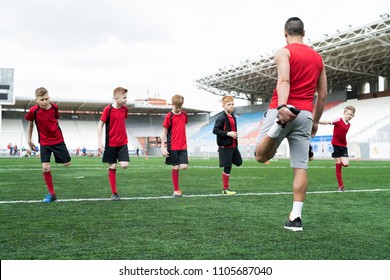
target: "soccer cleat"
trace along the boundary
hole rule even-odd
[[[298,231],[303,231],[302,222],[301,218],[299,217],[298,217],[292,221],[291,222],[289,218],[288,220],[285,224],[284,228],[295,232]]]
[[[234,195],[237,193],[235,191],[231,190],[228,188],[229,189],[224,189],[222,192],[222,194],[230,195]]]
[[[343,187],[339,187],[338,190],[340,192],[344,192],[344,187],[342,186]]]
[[[309,145],[309,160],[312,159],[313,159],[314,155],[313,149],[311,145]]]
[[[45,198],[41,201],[44,202],[54,202],[58,199],[57,198],[55,194],[50,194],[50,193],[46,195]]]
[[[291,105],[287,105],[286,107],[295,115],[298,115],[300,112],[300,110]],[[285,128],[286,124],[287,123],[283,123],[279,120],[276,122],[283,128]]]
[[[182,197],[183,195],[181,191],[182,190],[178,190],[173,192],[173,197]]]
[[[111,196],[111,200],[113,201],[117,201],[121,200],[120,196],[116,193],[113,193]]]

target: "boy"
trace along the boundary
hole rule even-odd
[[[36,147],[32,140],[32,134],[35,122],[37,128],[38,140],[41,146],[40,156],[42,165],[42,170],[45,183],[49,192],[41,202],[52,202],[57,200],[57,197],[54,188],[51,172],[50,160],[52,152],[54,155],[56,163],[62,163],[65,167],[70,165],[71,158],[67,148],[60,128],[58,122],[59,116],[58,107],[55,103],[50,103],[50,97],[47,89],[41,87],[35,90],[35,100],[38,105],[32,106],[27,114],[26,113],[25,119],[29,121],[28,126],[27,138],[28,144],[32,150],[36,151]]]
[[[127,118],[128,108],[125,106],[127,101],[127,89],[118,86],[113,93],[114,102],[111,104],[106,106],[103,112],[100,120],[98,124],[98,150],[100,154],[103,150],[102,137],[103,126],[106,125],[105,130],[105,147],[103,155],[102,162],[108,163],[108,177],[111,190],[111,200],[116,201],[120,200],[120,196],[118,195],[116,183],[116,175],[117,161],[123,169],[128,167],[130,159],[129,158],[128,145],[127,147],[128,140],[127,136],[125,119]]]
[[[182,197],[182,192],[179,187],[179,170],[184,170],[188,169],[188,158],[187,147],[186,130],[185,126],[188,122],[187,112],[182,110],[182,106],[184,102],[184,97],[180,95],[174,95],[172,98],[172,111],[165,115],[163,126],[163,131],[161,139],[161,148],[162,156],[166,158],[165,163],[168,165],[172,165],[172,179],[174,191],[173,194],[174,197]],[[167,148],[165,148],[165,141],[167,144]]]
[[[320,121],[319,124],[325,124],[334,125],[332,140],[333,150],[332,156],[335,160],[336,172],[336,178],[338,183],[339,191],[342,192],[344,191],[344,186],[342,178],[342,167],[349,167],[349,161],[347,144],[346,135],[350,128],[350,121],[354,116],[356,109],[352,106],[345,106],[343,116],[332,121]]]
[[[237,124],[235,116],[233,115],[234,107],[234,98],[231,96],[224,96],[222,99],[222,105],[224,109],[223,113],[218,117],[216,121],[213,129],[213,133],[217,135],[217,141],[219,157],[219,166],[224,168],[222,175],[223,191],[222,189],[222,194],[233,195],[237,193],[229,188],[229,182],[230,174],[232,167],[232,163],[239,167],[242,163],[242,158],[240,153],[238,149],[237,130]]]

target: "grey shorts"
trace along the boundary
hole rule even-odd
[[[277,139],[277,148],[286,137],[289,143],[290,155],[290,166],[293,168],[307,169],[308,165],[308,154],[310,142],[312,126],[313,124],[312,113],[308,111],[301,111],[297,118],[293,122],[287,123],[285,128],[281,131]],[[265,136],[270,128],[274,123],[276,119],[278,114],[278,110],[274,109],[268,109],[265,116],[264,121],[260,129],[260,132],[257,138],[257,144]]]

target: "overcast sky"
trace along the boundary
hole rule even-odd
[[[15,96],[32,96],[36,88],[42,86],[48,89],[52,98],[101,99],[110,100],[114,87],[125,86],[129,91],[129,101],[137,98],[156,97],[168,99],[175,93],[185,95],[185,106],[213,111],[220,111],[219,97],[196,88],[195,80],[216,72],[223,66],[238,65],[248,58],[257,58],[261,55],[284,46],[283,27],[288,17],[299,16],[305,24],[306,37],[315,40],[322,38],[324,33],[331,35],[338,29],[345,31],[349,25],[355,27],[379,20],[382,13],[390,13],[390,0],[346,0],[308,1],[212,0],[65,0],[1,0],[0,5],[0,68],[15,68]]]

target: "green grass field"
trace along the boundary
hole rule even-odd
[[[181,198],[172,198],[171,169],[163,163],[163,158],[132,158],[129,169],[117,171],[117,186],[123,201],[111,202],[107,175],[107,166],[98,158],[72,158],[72,166],[66,168],[52,163],[52,173],[58,199],[57,203],[40,203],[47,191],[43,181],[40,161],[36,158],[0,158],[0,223],[0,258],[22,260],[36,259],[41,260],[73,259],[92,260],[164,260],[168,259],[185,260],[293,260],[390,260],[389,233],[390,229],[390,162],[380,161],[351,161],[351,166],[343,170],[346,192],[338,193],[334,165],[332,160],[317,160],[310,162],[309,175],[309,188],[303,211],[304,232],[287,232],[283,227],[292,206],[291,184],[293,175],[287,160],[272,161],[270,165],[259,164],[253,160],[245,160],[243,166],[232,170],[231,179],[231,188],[238,191],[237,196],[221,196],[221,170],[216,159],[191,159],[189,170],[180,172],[180,184],[185,196]]]

